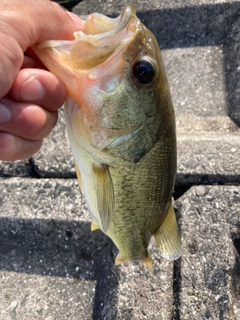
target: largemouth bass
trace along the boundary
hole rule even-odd
[[[112,239],[119,251],[115,261],[116,265],[127,260],[141,260],[151,269],[153,264],[147,247],[153,235],[162,256],[171,260],[178,258],[181,252],[181,245],[172,200],[176,169],[176,146],[175,117],[168,83],[158,43],[154,36],[138,19],[133,5],[127,4],[118,18],[109,18],[104,15],[96,13],[81,17],[83,22],[82,29],[74,33],[75,41],[46,41],[34,47],[35,52],[47,68],[62,79],[67,87],[69,96],[65,104],[65,116],[70,143],[75,161],[77,175],[81,191],[85,198],[92,218],[92,230],[99,228]]]

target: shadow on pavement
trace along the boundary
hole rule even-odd
[[[92,319],[105,319],[104,313],[110,314],[109,310],[106,310],[106,306],[111,306],[112,320],[116,311],[115,305],[117,301],[118,283],[118,268],[114,266],[114,257],[117,251],[112,242],[104,234],[99,231],[91,232],[89,223],[68,221],[33,219],[0,218],[0,269],[2,270],[60,277],[71,277],[79,279],[79,286],[82,280],[91,280],[96,282],[93,310]]]
[[[238,227],[238,231],[237,233],[233,232],[231,235],[232,240],[236,251],[238,254],[239,255],[236,255],[234,268],[231,271],[230,269],[231,283],[230,288],[232,296],[232,304],[238,309],[236,310],[240,310],[240,224]]]
[[[217,174],[219,173],[213,174],[197,174],[181,173],[177,173],[176,178],[176,188],[179,186],[183,187],[185,191],[194,185],[210,185],[214,184],[223,185],[227,184],[230,185],[238,185],[240,180],[240,176],[239,174],[233,175],[228,174],[230,173],[222,174]]]

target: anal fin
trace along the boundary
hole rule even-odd
[[[163,257],[169,260],[174,260],[180,257],[181,253],[181,241],[179,235],[177,223],[175,213],[171,203],[170,205],[167,214],[163,222],[159,228],[154,234],[155,241]]]
[[[122,264],[120,263],[124,263],[126,261],[123,257],[121,253],[122,252],[119,252],[116,257],[114,265],[116,266]]]
[[[91,226],[91,231],[94,231],[99,229],[100,228],[96,225],[94,221],[92,221]]]
[[[103,231],[106,233],[109,227],[112,217],[114,213],[115,206],[114,189],[111,176],[108,165],[103,165],[97,166],[93,165],[94,182],[94,186],[96,191],[98,207],[98,209],[102,225]]]
[[[151,272],[153,273],[153,268],[152,259],[149,253],[148,254],[142,261]]]

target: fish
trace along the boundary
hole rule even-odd
[[[48,40],[34,46],[34,51],[45,66],[54,74],[60,77],[67,87],[68,95],[64,106],[67,130],[75,164],[78,181],[92,219],[91,230],[99,229],[111,239],[119,250],[115,260],[115,265],[128,261],[142,261],[149,269],[153,268],[152,259],[148,249],[151,238],[153,237],[162,257],[173,261],[181,256],[181,242],[172,200],[175,181],[177,151],[174,109],[166,73],[158,43],[152,32],[146,28],[137,16],[135,6],[127,3],[118,17],[113,18],[97,13],[81,16],[82,26],[74,34],[75,40]]]

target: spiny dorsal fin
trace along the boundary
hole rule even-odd
[[[166,216],[166,217],[161,225],[158,230],[154,233],[154,237],[157,245],[163,257],[169,260],[174,260],[178,258],[181,254],[181,241],[179,236],[177,223],[175,213],[171,203]]]
[[[111,176],[109,171],[109,167],[106,165],[97,166],[93,165],[94,181],[94,186],[96,191],[97,199],[99,214],[101,219],[103,231],[106,233],[109,227],[112,217],[114,213],[115,202],[114,195],[114,189]]]

